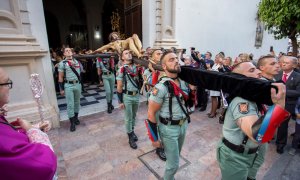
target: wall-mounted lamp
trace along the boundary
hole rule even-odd
[[[97,26],[95,27],[94,38],[96,39],[100,39],[101,38],[100,34],[100,30],[99,26]]]

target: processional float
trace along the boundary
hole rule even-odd
[[[260,104],[272,105],[273,103],[271,99],[271,88],[277,88],[270,83],[272,82],[265,81],[258,79],[244,76],[244,75],[233,73],[222,73],[213,71],[209,71],[197,69],[189,66],[181,66],[181,71],[178,76],[183,80],[190,84],[203,87],[205,89],[218,91],[222,90],[223,93],[227,93],[230,97],[234,97],[238,96],[257,103]],[[84,55],[77,55],[73,58],[80,59],[90,59],[99,57],[104,58],[115,56],[118,54],[112,53],[102,53],[104,54]],[[142,58],[133,57],[134,63],[138,64],[147,68],[150,61]],[[157,70],[162,70],[162,66],[157,64],[152,67]]]

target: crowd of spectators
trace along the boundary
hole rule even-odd
[[[257,61],[260,57],[255,57],[250,53],[241,53],[234,57],[226,56],[225,52],[220,52],[214,55],[209,51],[202,53],[193,47],[190,48],[190,54],[187,54],[186,49],[177,49],[173,47],[171,49],[167,49],[161,48],[160,50],[163,52],[168,51],[172,51],[176,53],[180,61],[179,60],[180,65],[191,66],[196,69],[207,71],[215,71],[223,73],[231,72],[235,65],[241,62],[248,61],[252,62],[255,65],[257,65]],[[213,118],[218,117],[221,124],[224,117],[224,113],[223,100],[226,99],[226,95],[219,91],[211,91],[207,90],[202,87],[198,86],[197,89],[197,102],[194,110],[206,111],[209,99],[211,103],[210,109],[207,114],[207,118]],[[87,85],[95,84],[101,86],[103,85],[101,79],[98,75],[96,65],[97,58],[93,58],[89,59],[87,58],[85,59],[78,59],[81,65],[81,74],[82,82]],[[58,93],[59,91],[57,80],[58,78],[57,64],[64,59],[63,54],[61,49],[51,50],[50,51],[51,55],[51,59],[53,67],[53,73],[55,84],[55,88]],[[276,59],[281,71],[282,66],[286,63],[283,61],[284,57],[291,56],[291,53],[284,54],[286,53],[281,52],[276,55],[274,51],[270,52],[266,54],[272,56]],[[292,64],[293,71],[299,75],[300,69],[300,53]],[[79,55],[91,54],[94,52],[91,50],[83,50],[79,48],[73,48],[74,55],[78,54]],[[154,50],[150,47],[147,47],[142,57],[147,60],[151,60],[150,56]],[[119,56],[115,56],[115,67],[117,68],[120,63],[118,57]],[[294,86],[295,90],[299,92],[300,84]],[[296,116],[292,117],[296,119]],[[283,151],[279,151],[279,153]]]

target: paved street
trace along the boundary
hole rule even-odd
[[[129,147],[127,134],[126,134],[123,120],[124,114],[120,109],[115,109],[111,115],[103,112],[83,117],[80,117],[81,123],[75,132],[69,132],[69,123],[66,121],[62,122],[60,128],[52,130],[49,134],[53,145],[58,157],[58,175],[60,180],[69,179],[102,179],[125,180],[158,179],[162,177],[164,168],[164,162],[159,159],[154,152],[150,142],[148,138],[143,120],[147,114],[145,102],[142,102],[139,109],[135,131],[139,138],[138,143],[138,149],[134,150]],[[197,111],[191,115],[192,121],[188,128],[186,139],[181,155],[180,168],[175,177],[177,180],[202,179],[206,179],[210,180],[217,179],[221,179],[220,172],[216,159],[216,154],[215,149],[221,134],[221,125],[218,123],[217,118],[211,119],[206,116],[206,112],[201,112]],[[264,164],[258,174],[257,179],[291,179],[299,179],[300,175],[300,158],[299,154],[293,157],[286,152],[282,155],[277,155],[273,141],[269,147],[269,151]]]

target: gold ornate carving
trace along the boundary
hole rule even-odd
[[[121,33],[120,30],[120,19],[121,19],[117,8],[116,11],[112,12],[111,20],[112,30],[113,32],[117,32],[120,38],[122,39],[126,39],[126,38],[125,34]]]

